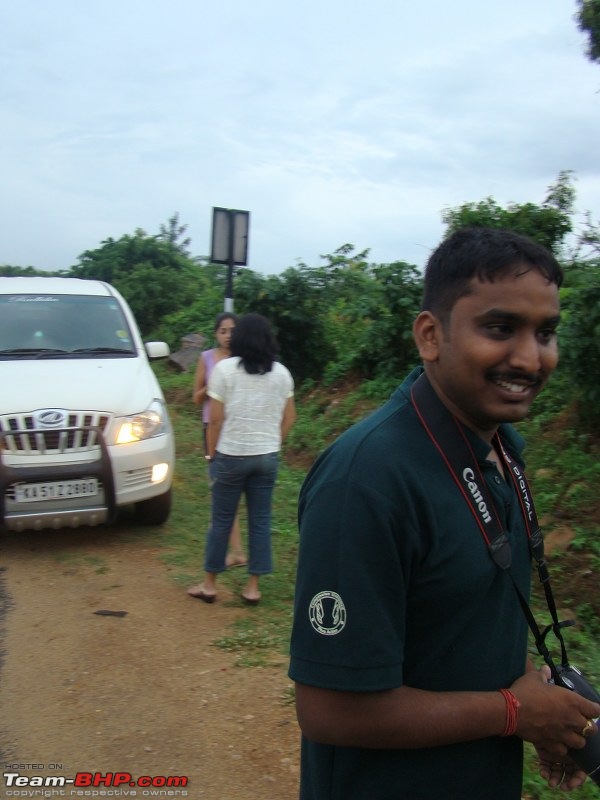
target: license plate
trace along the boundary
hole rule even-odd
[[[43,501],[95,496],[98,492],[98,482],[96,478],[69,480],[55,482],[46,482],[23,484],[15,485],[15,502],[22,502]]]

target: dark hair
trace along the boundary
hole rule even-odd
[[[231,319],[237,325],[238,317],[234,313],[230,312],[224,312],[219,314],[216,318],[215,323],[213,330],[215,333],[219,328],[224,320]]]
[[[523,269],[536,269],[551,283],[555,283],[559,288],[564,276],[561,267],[548,249],[529,238],[509,230],[473,226],[459,229],[443,240],[430,257],[425,268],[424,289],[421,310],[430,311],[446,322],[457,300],[470,293],[470,282],[475,277],[482,281],[492,282],[509,274],[518,272]]]
[[[232,356],[238,356],[241,360],[241,364],[248,374],[264,374],[271,371],[273,362],[278,352],[277,343],[273,334],[269,320],[261,315],[254,313],[249,313],[242,316],[238,321],[232,333],[230,348]]]

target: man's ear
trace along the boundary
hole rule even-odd
[[[421,358],[425,362],[432,362],[437,360],[439,353],[439,345],[443,334],[441,324],[438,318],[429,311],[423,311],[416,318],[413,325],[413,336]]]

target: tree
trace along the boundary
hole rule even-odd
[[[578,0],[578,11],[576,15],[578,26],[582,32],[588,35],[587,57],[592,61],[600,62],[600,0]]]
[[[591,212],[587,212],[585,218],[585,223],[583,231],[580,234],[578,238],[578,242],[581,248],[592,252],[592,257],[600,258],[600,222],[595,225],[592,219]]]
[[[371,266],[375,291],[371,293],[368,315],[370,324],[364,336],[354,366],[361,365],[366,377],[385,378],[397,381],[413,366],[419,361],[412,334],[412,324],[419,311],[423,285],[421,275],[416,266],[403,262]]]
[[[60,272],[51,272],[34,268],[30,266],[23,268],[23,267],[7,265],[0,265],[0,276],[5,277],[13,277],[17,276],[22,277],[31,277],[36,276],[41,277],[58,276],[64,273]]]
[[[442,220],[448,226],[447,235],[459,228],[468,225],[475,225],[509,229],[530,237],[558,254],[565,237],[572,229],[572,218],[575,195],[571,171],[560,171],[556,182],[549,187],[545,198],[541,206],[532,203],[518,204],[509,204],[507,208],[502,208],[491,196],[477,203],[466,203],[456,208],[443,210]]]
[[[236,292],[236,311],[242,314],[250,311],[264,315],[272,324],[280,349],[281,360],[289,368],[298,383],[308,378],[320,379],[329,360],[335,357],[335,348],[327,334],[327,316],[323,295],[312,282],[305,268],[290,267],[280,275],[271,275],[264,279],[249,270],[241,270],[238,277]]]
[[[262,278],[249,270],[240,271],[238,276],[236,309],[241,313],[255,311],[269,318],[273,324],[281,350],[281,357],[299,383],[309,378],[329,383],[349,376],[396,381],[417,359],[411,332],[413,319],[419,307],[422,279],[416,267],[402,262],[374,265],[367,262],[368,250],[357,252],[352,244],[345,244],[331,254],[319,256],[325,263],[314,268],[302,263],[278,275]]]
[[[600,348],[598,344],[600,340],[600,259],[593,259],[579,265],[575,272],[577,284],[562,290],[561,301],[563,308],[564,325],[561,321],[561,360],[571,379],[570,382],[579,401],[580,413],[580,428],[598,434],[600,430],[600,385],[597,378],[600,373]]]
[[[177,211],[168,221],[167,225],[161,224],[160,228],[160,232],[157,238],[168,243],[181,254],[187,257],[190,255],[189,248],[191,241],[190,237],[182,238],[187,230],[187,225],[180,225]]]
[[[131,306],[143,336],[148,335],[161,321],[164,316],[190,304],[195,296],[194,273],[198,268],[194,262],[182,254],[180,248],[166,237],[150,236],[141,229],[137,229],[134,235],[124,235],[118,241],[110,238],[102,242],[98,249],[85,251],[79,258],[79,264],[73,267],[70,274],[74,277],[102,280],[115,286],[123,295]],[[170,231],[177,233],[176,220],[172,217]]]

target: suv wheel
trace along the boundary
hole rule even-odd
[[[170,513],[172,501],[172,493],[170,488],[168,491],[161,495],[139,502],[135,504],[135,515],[138,521],[144,525],[163,525],[167,520]]]

